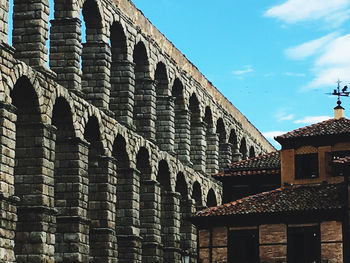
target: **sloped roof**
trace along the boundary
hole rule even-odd
[[[214,177],[218,178],[223,177],[238,176],[255,175],[276,174],[280,174],[280,151],[275,151],[277,152],[272,152],[267,154],[251,158],[241,161],[230,164],[228,166],[223,172],[213,175]]]
[[[311,125],[307,126],[294,130],[282,135],[275,137],[275,140],[279,142],[289,139],[307,137],[326,136],[346,134],[350,134],[350,120],[345,118],[338,119],[331,119]]]
[[[345,186],[342,182],[337,184],[298,185],[290,186],[250,196],[225,204],[215,207],[211,207],[197,212],[193,217],[204,217],[238,215],[256,215],[276,213],[302,212],[313,211],[319,211],[339,209],[345,206]]]

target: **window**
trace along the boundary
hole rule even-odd
[[[228,263],[255,263],[259,262],[258,236],[257,230],[239,230],[235,231],[230,231],[228,241]]]
[[[318,162],[318,154],[316,153],[313,153],[309,154],[296,154],[295,157],[295,179],[308,179],[317,178],[319,177]]]
[[[338,159],[350,156],[350,151],[338,151],[334,152],[331,152],[327,154],[329,165],[328,164],[329,169],[326,171],[329,172],[333,177],[338,176],[344,176],[344,165],[335,163],[333,163],[333,161]]]
[[[309,226],[305,227],[292,227],[288,228],[288,236],[287,253],[288,263],[316,263],[320,262],[321,247],[319,226]]]

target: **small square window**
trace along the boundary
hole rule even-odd
[[[344,176],[344,165],[335,163],[333,161],[338,159],[350,156],[350,151],[335,151],[337,152],[332,152],[328,153],[328,161],[330,162],[329,165],[330,169],[327,171],[331,173],[331,176],[335,177],[338,176]]]
[[[316,153],[313,153],[309,154],[299,154],[295,155],[295,179],[310,179],[317,178],[319,177],[318,160],[318,154]]]

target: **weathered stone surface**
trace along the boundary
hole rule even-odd
[[[55,1],[54,14],[49,33],[49,0],[14,0],[13,28],[13,47],[8,46],[8,0],[0,0],[0,255],[0,261],[9,263],[94,262],[180,262],[183,255],[190,256],[192,263],[197,259],[197,232],[190,222],[183,220],[195,210],[195,198],[198,206],[203,204],[209,189],[213,190],[217,203],[221,202],[222,185],[210,176],[232,160],[232,149],[238,149],[239,145],[219,136],[216,125],[218,118],[223,119],[225,134],[235,130],[238,143],[243,137],[249,147],[253,146],[257,155],[274,149],[234,106],[233,106],[149,23],[129,1],[74,1]],[[82,40],[80,15],[81,11],[86,25],[86,39]],[[49,69],[47,65],[48,57],[47,40],[50,48]],[[193,94],[196,98],[195,109],[191,105]],[[183,175],[183,182],[178,184],[179,174]],[[195,192],[192,187],[195,183],[199,186]]]

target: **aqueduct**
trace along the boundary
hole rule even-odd
[[[14,0],[13,17],[9,17],[9,0],[0,0],[0,149],[0,262],[47,262],[181,262],[182,257],[189,257],[191,262],[197,262],[196,230],[185,218],[200,207],[216,205],[221,202],[221,184],[211,177],[230,162],[275,150],[259,132],[143,15],[129,0],[54,0],[54,19],[49,22],[49,0]],[[8,44],[8,19],[13,19],[12,45]],[[82,41],[82,29],[81,12],[85,25],[85,41]]]

